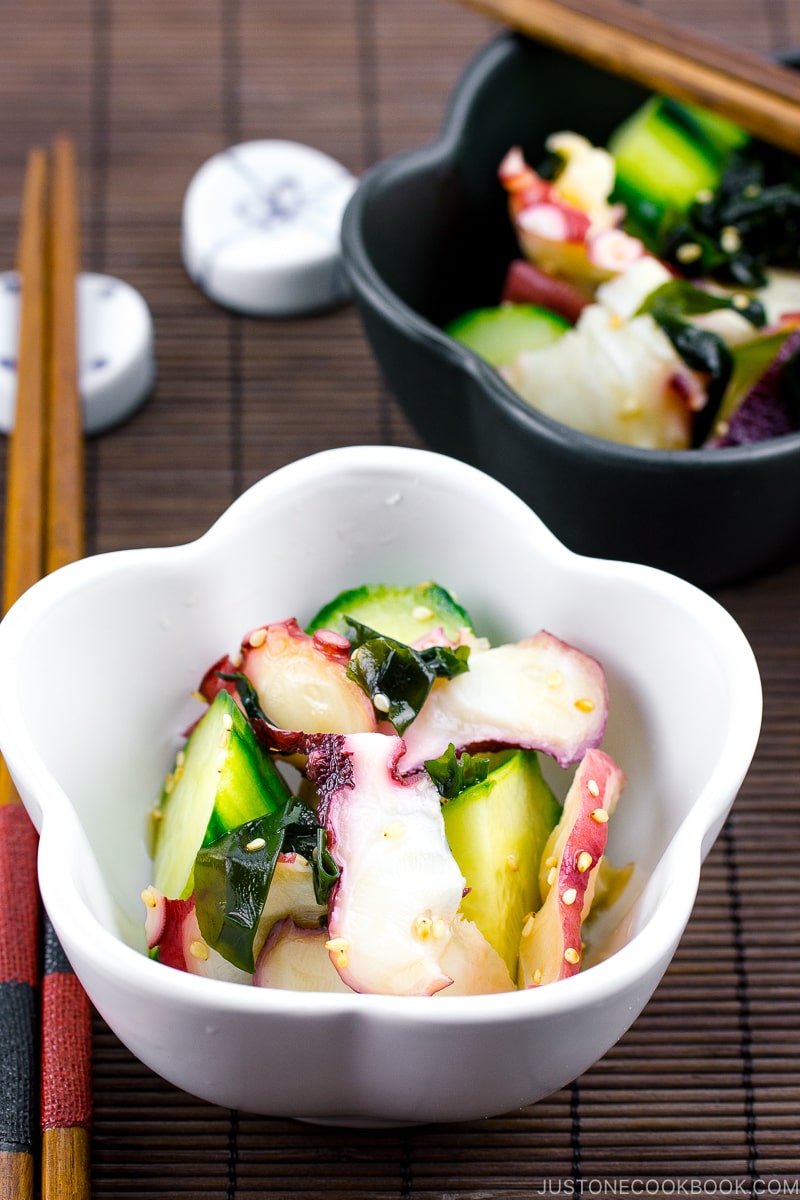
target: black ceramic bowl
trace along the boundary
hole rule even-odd
[[[559,129],[577,129],[600,145],[646,95],[639,86],[515,34],[502,34],[469,63],[453,95],[440,137],[433,144],[380,163],[365,175],[345,213],[342,236],[344,258],[367,335],[387,383],[428,445],[483,468],[517,492],[570,548],[582,554],[647,562],[709,587],[739,581],[800,556],[800,433],[750,446],[719,450],[655,451],[627,447],[577,432],[534,411],[483,361],[442,332],[441,325],[469,308],[496,303],[509,261],[518,254],[496,168],[509,147],[518,143],[534,163],[543,155],[545,137]]]

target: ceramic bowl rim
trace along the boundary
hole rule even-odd
[[[726,734],[725,748],[653,871],[666,870],[665,862],[678,855],[682,869],[671,872],[643,929],[605,961],[555,986],[493,995],[442,997],[430,1005],[421,997],[281,992],[195,977],[161,967],[106,928],[83,902],[74,877],[75,862],[63,851],[73,843],[80,825],[71,801],[39,757],[11,696],[0,690],[0,725],[4,754],[23,795],[30,792],[41,806],[42,826],[39,850],[43,899],[66,950],[76,944],[99,976],[113,975],[118,985],[200,1009],[210,1005],[228,1012],[292,1012],[320,1018],[344,1013],[430,1025],[532,1021],[563,1011],[575,1011],[630,989],[671,957],[694,907],[703,855],[703,841],[727,815],[756,748],[761,716],[761,685],[755,658],[742,630],[720,604],[692,584],[657,569],[632,563],[591,559],[568,550],[521,499],[484,472],[438,452],[400,447],[350,446],[319,452],[270,473],[236,499],[201,537],[181,545],[105,552],[64,567],[35,584],[12,608],[0,626],[0,671],[11,679],[19,672],[18,651],[38,622],[60,599],[114,573],[119,564],[192,561],[195,555],[213,555],[242,512],[268,507],[270,496],[293,482],[321,477],[359,463],[397,470],[433,471],[478,487],[510,511],[536,523],[542,555],[556,565],[569,563],[573,569],[616,573],[620,580],[654,586],[691,611],[702,624],[713,621],[725,650],[735,695],[743,690],[747,701],[733,710],[736,716]]]

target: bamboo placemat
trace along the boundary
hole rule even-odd
[[[88,551],[183,542],[200,535],[239,492],[266,472],[313,450],[353,442],[417,444],[415,436],[381,383],[352,307],[314,318],[268,323],[234,317],[206,301],[186,278],[179,256],[180,208],[189,179],[204,160],[227,144],[259,137],[283,137],[317,146],[360,174],[373,160],[431,139],[438,127],[449,90],[471,54],[496,31],[490,22],[442,0],[298,0],[286,5],[240,0],[31,0],[0,10],[4,62],[0,80],[0,267],[13,265],[22,170],[28,146],[62,128],[74,135],[80,157],[84,267],[125,278],[144,294],[156,325],[159,380],[151,400],[129,423],[87,445]],[[759,752],[732,816],[705,866],[696,910],[673,965],[646,1010],[621,1042],[576,1084],[533,1107],[483,1122],[382,1132],[334,1130],[218,1109],[180,1093],[133,1059],[97,1017],[94,1032],[95,1117],[92,1141],[93,1196],[182,1197],[413,1200],[526,1200],[540,1194],[642,1194],[795,1194],[800,1160],[800,800],[800,566],[719,595],[752,639],[765,682],[765,722]],[[792,0],[647,0],[644,8],[764,53],[800,43],[800,11]]]

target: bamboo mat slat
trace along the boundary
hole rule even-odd
[[[159,377],[154,395],[132,421],[87,445],[87,528],[90,552],[187,541],[201,534],[238,493],[265,473],[305,453],[354,441],[420,444],[379,377],[352,306],[321,317],[279,322],[243,321],[208,303],[190,284],[179,261],[180,207],[190,177],[204,160],[230,142],[280,136],[312,144],[359,173],[377,159],[434,137],[452,85],[472,53],[496,31],[489,21],[445,0],[301,0],[285,5],[235,0],[29,0],[0,9],[4,62],[0,78],[0,269],[13,265],[22,167],[29,145],[63,128],[75,135],[81,168],[85,268],[124,277],[142,291],[155,317]],[[800,566],[720,596],[752,640],[765,680],[765,723],[759,750],[732,817],[705,865],[696,910],[673,964],[643,1014],[607,1057],[574,1084],[535,1106],[480,1122],[377,1132],[329,1129],[219,1109],[179,1092],[136,1061],[96,1015],[94,1027],[95,1120],[92,1138],[93,1196],[193,1200],[320,1200],[529,1200],[538,1194],[601,1194],[602,1180],[622,1194],[636,1179],[674,1195],[675,1180],[697,1180],[706,1193],[750,1194],[755,1182],[792,1189],[800,1161],[800,696]],[[643,0],[646,9],[763,53],[800,43],[800,11],[792,0]]]

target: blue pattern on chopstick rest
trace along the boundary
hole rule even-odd
[[[155,379],[154,332],[150,312],[142,296],[126,283],[109,276],[83,272],[77,279],[77,294],[79,326],[78,345],[79,388],[82,400],[84,425],[87,436],[93,436],[117,424],[131,414],[149,395]],[[16,351],[19,335],[19,288],[17,272],[0,272],[0,434],[9,434],[13,429],[16,401],[18,363]]]
[[[249,192],[246,201],[240,201],[236,208],[236,215],[240,224],[235,230],[227,232],[214,244],[209,247],[195,274],[195,282],[201,287],[207,286],[214,260],[225,247],[235,244],[254,230],[274,234],[292,225],[324,237],[338,234],[338,213],[332,225],[332,214],[325,211],[325,202],[328,197],[334,197],[351,176],[345,167],[335,171],[316,188],[308,189],[300,177],[288,174],[271,177],[254,170],[241,156],[239,147],[233,146],[221,154],[246,184]]]

